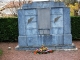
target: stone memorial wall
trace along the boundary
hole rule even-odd
[[[50,49],[55,49],[53,50],[60,49],[72,49],[76,47],[72,44],[71,26],[70,17],[70,9],[68,7],[67,8],[63,2],[59,2],[47,1],[43,1],[41,2],[34,2],[30,4],[24,4],[22,7],[22,9],[19,9],[18,12],[18,22],[19,32],[18,41],[18,45],[16,49],[19,50],[31,50],[41,47],[42,45],[46,46]]]

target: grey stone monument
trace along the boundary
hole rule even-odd
[[[15,48],[18,50],[33,50],[42,46],[43,45],[49,48],[50,49],[56,50],[57,49],[74,49],[75,47],[73,43],[72,42],[71,26],[70,17],[70,9],[68,7],[67,8],[63,2],[58,2],[48,1],[44,1],[42,2],[34,2],[30,4],[24,4],[22,7],[22,9],[19,9],[18,12],[18,23],[19,31],[18,42],[18,46]]]

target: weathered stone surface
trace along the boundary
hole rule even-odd
[[[52,34],[56,34],[54,35],[59,34],[63,34],[63,27],[54,27],[50,30],[52,30],[51,33]]]
[[[18,45],[21,47],[27,47],[27,37],[25,36],[19,36],[18,39]]]
[[[24,10],[18,10],[18,16],[19,14],[18,19],[18,21],[19,25],[18,23],[19,31],[19,35],[21,36],[26,35],[25,32],[26,32],[25,29],[26,26],[25,25],[24,12]]]
[[[68,8],[63,8],[64,10],[64,34],[71,34],[71,24],[70,13],[70,9]]]
[[[29,37],[27,37],[27,41],[28,47],[39,47],[38,38],[36,35],[35,36]]]
[[[33,23],[30,23],[26,25],[26,29],[37,28],[37,23],[35,22],[31,22]]]
[[[64,34],[64,44],[67,45],[71,45],[72,43],[72,35],[70,34]]]
[[[36,10],[37,9],[30,9],[28,10],[24,10],[24,15],[29,15],[27,16],[32,15],[34,15],[32,16],[37,15]]]
[[[55,7],[57,8],[52,8],[51,13],[51,14],[55,15],[54,14],[58,15],[56,14],[60,15],[58,14],[63,14],[63,8],[59,8]]]
[[[60,46],[58,45],[64,45],[63,35],[56,34],[58,35],[52,35],[52,42],[54,46],[58,46],[56,45]]]
[[[50,35],[44,35],[43,38],[43,44],[46,46],[52,46],[52,36]]]
[[[36,29],[27,29],[26,31],[26,35],[29,36],[37,35],[38,34],[38,30]]]
[[[76,47],[73,44],[72,46],[72,41],[71,28],[70,15],[69,11],[70,13],[70,9],[65,6],[63,2],[59,2],[47,1],[48,2],[42,1],[44,2],[34,2],[30,4],[24,4],[22,7],[22,9],[18,10],[18,22],[19,32],[18,43],[18,47],[15,49],[22,50],[31,50],[41,47],[41,45],[45,45],[46,46],[50,49],[55,49],[53,50],[60,49],[72,49]]]
[[[65,4],[62,2],[57,2],[47,1],[43,2],[44,1],[40,2],[34,2],[30,4],[24,4],[22,7],[22,9],[26,9],[33,8],[44,8],[57,7],[65,7]]]

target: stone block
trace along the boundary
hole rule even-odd
[[[41,34],[48,35],[50,34],[50,30],[46,30],[48,29],[44,30],[39,30],[39,34],[40,34],[43,35]]]
[[[26,16],[25,14],[25,19],[27,24],[32,22],[36,22],[37,20],[36,21],[37,17],[35,16]],[[29,23],[30,18],[31,20]]]
[[[38,30],[36,29],[27,29],[26,32],[27,37],[28,36],[37,35],[38,34]]]
[[[36,10],[37,9],[27,9],[29,10],[24,10],[24,15],[37,15]]]
[[[44,35],[43,38],[43,44],[46,46],[52,46],[52,36],[50,35]]]
[[[37,28],[37,23],[36,22],[32,22],[26,25],[26,29]]]
[[[56,46],[55,45],[57,46],[58,45],[63,45],[64,44],[63,35],[52,35],[52,45]]]
[[[54,27],[52,28],[51,29],[51,34],[63,34],[63,27]]]
[[[65,7],[66,6],[63,2],[59,2],[59,6],[61,7]]]
[[[37,6],[36,7],[37,3],[33,2],[35,3],[28,4],[24,4],[27,6],[23,7],[23,9],[32,8],[36,8]],[[28,8],[25,8],[26,7]]]
[[[49,35],[50,34],[50,30],[46,30],[48,29],[44,30],[43,34],[45,35]]]
[[[50,2],[50,7],[54,7],[54,3],[56,2]]]
[[[25,36],[19,36],[18,39],[18,43],[19,47],[27,47],[27,37]]]
[[[72,43],[72,35],[70,34],[64,34],[64,44],[67,45],[71,45]]]
[[[71,32],[71,22],[70,15],[70,11],[69,13],[70,9],[68,8],[64,8],[64,34],[70,34]]]
[[[27,37],[27,41],[28,47],[38,47],[39,46],[38,37],[39,36],[34,36],[30,37]]]
[[[59,7],[59,2],[54,2],[53,6],[55,7]]]
[[[49,2],[38,2],[37,4],[37,8],[46,8],[50,7],[50,6]]]
[[[18,18],[18,22],[19,34],[20,36],[25,35],[25,31],[26,33],[25,28],[25,23],[24,14],[24,10],[20,9],[19,11],[18,9],[18,16],[19,14]]]
[[[30,4],[24,4],[22,7],[22,9],[26,9],[37,8],[44,8],[57,7],[65,7],[64,3],[60,2],[47,1],[44,1],[40,2],[34,2]]]
[[[63,27],[63,15],[51,15],[51,27]]]
[[[44,32],[43,30],[39,30],[39,34],[41,35],[45,33]]]
[[[38,43],[40,47],[43,45],[43,35],[38,35]]]
[[[61,14],[62,16],[63,12],[63,8],[52,8],[51,10],[51,14],[55,15],[56,14]]]

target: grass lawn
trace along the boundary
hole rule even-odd
[[[0,56],[2,56],[3,52],[1,48],[0,51]]]

